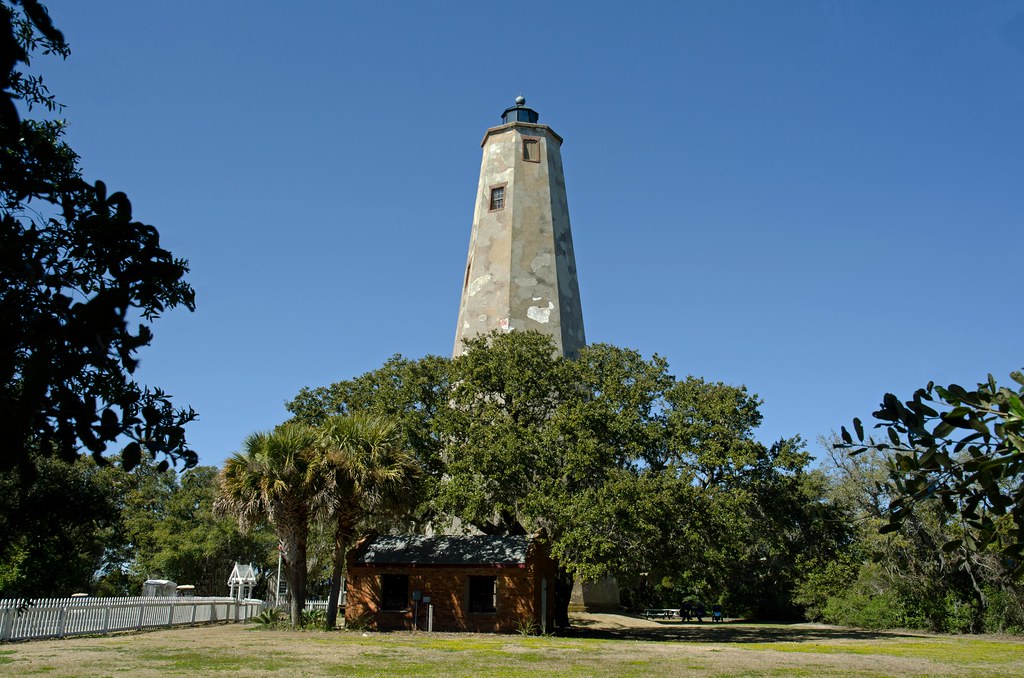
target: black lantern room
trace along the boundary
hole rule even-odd
[[[526,99],[521,95],[515,99],[515,106],[510,107],[505,110],[501,117],[504,124],[515,122],[537,123],[539,118],[538,113],[532,109],[525,106]]]

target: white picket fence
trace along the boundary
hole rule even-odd
[[[305,602],[305,610],[311,610],[320,609],[327,610],[329,599],[324,598],[322,599],[307,599]],[[339,608],[344,609],[346,602],[346,591],[341,591],[339,598]]]
[[[86,634],[103,634],[111,632],[228,621],[237,622],[249,620],[263,610],[263,600],[248,599],[240,601],[225,597],[122,597],[102,598],[78,597],[58,599],[38,599],[19,612],[19,608],[27,603],[22,599],[0,599],[0,641],[52,638]]]

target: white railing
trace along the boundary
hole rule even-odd
[[[323,599],[307,599],[305,602],[305,610],[311,610],[320,609],[327,610],[329,599],[325,598]],[[339,597],[339,608],[344,608],[346,604],[346,592],[342,591]]]
[[[112,632],[226,621],[246,621],[259,614],[263,607],[263,600],[248,599],[240,601],[225,597],[123,597],[101,598],[78,597],[74,598],[25,600],[21,599],[0,599],[0,641],[53,638],[85,634],[103,634]]]

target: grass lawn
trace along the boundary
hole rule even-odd
[[[768,676],[868,676],[891,675],[1024,676],[1024,642],[1011,638],[864,632],[806,625],[664,623],[637,628],[577,628],[567,637],[532,637],[459,634],[266,631],[243,625],[223,625],[155,631],[141,634],[40,641],[0,645],[0,674],[69,676],[108,675],[158,676],[215,674],[232,676],[277,675],[400,676],[664,676],[687,675]]]

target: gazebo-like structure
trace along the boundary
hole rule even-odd
[[[256,576],[254,568],[252,564],[244,565],[236,562],[228,580],[228,584],[230,588],[230,597],[239,600],[243,600],[251,597],[256,584]]]

